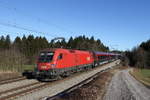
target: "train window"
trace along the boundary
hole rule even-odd
[[[101,60],[101,56],[98,56],[98,60]]]
[[[54,52],[42,52],[41,51],[40,56],[38,60],[40,62],[48,62],[52,61],[54,54]]]
[[[41,52],[40,55],[40,57],[44,57],[45,56],[45,52]]]
[[[54,52],[48,52],[46,55],[46,62],[48,62],[52,61],[54,54]]]
[[[59,60],[63,58],[63,54],[62,53],[58,56],[58,60]]]
[[[48,56],[54,55],[54,53],[52,52],[48,52],[47,55]]]

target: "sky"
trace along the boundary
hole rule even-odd
[[[142,42],[150,39],[150,0],[0,0],[0,36],[3,35],[9,34],[12,40],[17,36],[23,37],[24,33],[26,36],[30,34],[37,36],[45,36],[49,41],[56,37],[64,37],[67,41],[71,35],[73,37],[84,35],[89,37],[94,36],[95,39],[99,39],[106,45],[110,47],[110,49],[126,50],[130,50],[134,47],[139,45]]]

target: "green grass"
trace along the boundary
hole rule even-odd
[[[150,78],[150,69],[142,69],[140,73],[146,78]]]
[[[136,78],[138,80],[144,84],[148,86],[150,86],[150,69],[134,69],[132,73],[131,71],[130,74]]]
[[[6,72],[6,71],[19,72],[23,72],[25,70],[34,70],[35,66],[36,65],[10,65],[2,64],[4,65],[0,65],[0,71]]]
[[[22,70],[34,70],[35,66],[36,65],[22,65]]]

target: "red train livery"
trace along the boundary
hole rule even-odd
[[[111,61],[117,59],[119,55],[117,54],[101,52],[90,51],[74,50],[58,48],[54,49],[46,49],[41,51],[37,60],[37,65],[34,71],[35,72],[25,71],[23,74],[24,76],[29,77],[33,76],[39,80],[52,79],[57,79],[58,77],[67,76],[75,72],[82,71],[87,70],[85,69],[90,69],[97,66]]]

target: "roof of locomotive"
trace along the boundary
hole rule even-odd
[[[73,52],[71,53],[76,52],[90,52],[88,51],[80,50],[70,49],[58,48],[46,48],[48,49],[41,50],[41,52],[50,51],[54,52],[58,50],[60,50],[66,52]]]

